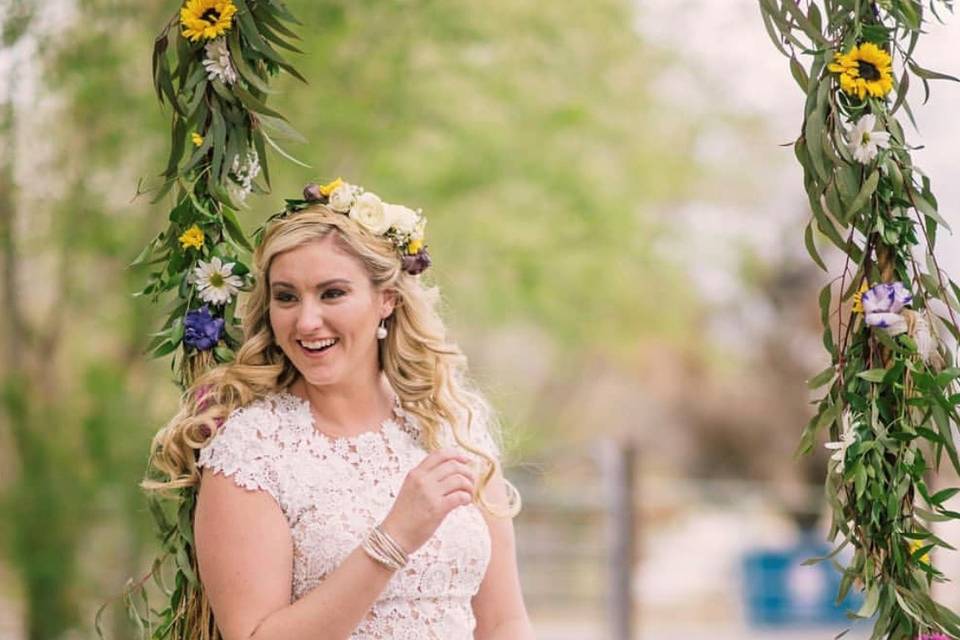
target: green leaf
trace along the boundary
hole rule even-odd
[[[790,69],[791,73],[801,89],[805,92],[808,90],[809,78],[805,70],[795,56],[791,55],[790,58]]]
[[[815,244],[813,233],[812,221],[808,221],[804,234],[804,242],[808,253],[813,261],[824,271],[828,271],[828,269],[820,256]]]
[[[878,585],[871,585],[867,590],[866,597],[863,604],[856,614],[857,617],[864,618],[871,618],[876,612],[878,607],[880,595],[880,591]]]
[[[310,166],[297,159],[290,155],[275,143],[269,135],[265,131],[261,129],[260,132],[265,140],[275,151],[288,160],[300,166],[307,168],[311,168]]]
[[[827,384],[833,380],[836,374],[835,366],[831,365],[816,375],[807,382],[808,388],[812,390],[819,388]]]
[[[242,49],[240,45],[240,34],[239,30],[233,30],[227,40],[232,60],[242,78],[263,93],[272,93],[266,81],[257,74],[247,63],[244,57]]]
[[[935,206],[926,198],[912,189],[908,190],[911,201],[918,211],[935,222],[948,230],[952,231],[948,223],[939,214]]]
[[[881,382],[888,371],[888,369],[880,368],[876,368],[857,373],[857,378],[858,377],[873,383],[877,383]]]
[[[879,183],[880,174],[878,169],[875,169],[864,182],[860,190],[848,209],[846,213],[848,218],[851,218],[868,204]]]
[[[285,119],[283,115],[276,111],[268,107],[259,99],[238,85],[234,85],[234,92],[244,105],[250,110],[258,113],[267,115],[282,119]]]
[[[233,210],[228,207],[223,207],[221,212],[223,219],[225,228],[233,240],[247,250],[252,252],[254,249],[246,237],[238,220]]]
[[[949,488],[937,492],[930,498],[930,502],[937,505],[941,504],[951,498],[959,492],[960,492],[960,488]]]

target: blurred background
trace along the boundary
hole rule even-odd
[[[804,568],[799,561],[826,551],[821,496],[827,451],[797,460],[792,453],[811,411],[804,381],[825,366],[815,297],[829,276],[812,265],[801,243],[807,212],[799,168],[789,147],[800,128],[803,96],[765,33],[754,0],[487,0],[288,0],[301,22],[305,55],[293,57],[310,86],[282,77],[271,101],[311,142],[289,148],[310,170],[271,156],[274,194],[252,198],[240,218],[249,232],[307,182],[344,175],[393,201],[422,207],[430,219],[428,237],[452,335],[468,353],[473,373],[503,414],[507,473],[524,495],[524,510],[515,522],[525,600],[540,639],[829,638],[846,628],[845,607],[832,607],[838,576],[828,563]],[[153,37],[179,6],[174,2],[131,0],[0,0],[0,323],[0,639],[92,638],[96,608],[149,570],[157,545],[139,488],[151,437],[173,412],[177,392],[167,360],[148,361],[142,353],[164,310],[130,294],[142,287],[146,272],[126,267],[166,222],[166,208],[135,197],[139,179],[153,180],[167,158],[168,120],[152,92],[149,63]],[[930,146],[916,153],[949,221],[960,202],[956,84],[935,83],[929,104],[912,95],[920,131],[908,130],[911,142]],[[924,67],[960,73],[960,18],[930,28],[917,50]],[[136,637],[120,605],[104,615],[109,638]],[[960,268],[960,243],[945,233],[939,253],[955,278]],[[933,561],[952,578],[960,577],[957,555],[939,554]],[[960,590],[948,585],[937,593],[946,604],[960,608]],[[938,534],[957,543],[960,532],[944,528]],[[945,472],[935,484],[957,482]]]

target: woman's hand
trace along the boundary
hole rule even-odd
[[[409,556],[428,541],[450,511],[471,502],[476,478],[467,457],[456,450],[447,448],[433,452],[407,474],[393,506],[381,525],[382,529],[396,540]]]

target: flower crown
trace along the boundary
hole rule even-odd
[[[372,234],[389,239],[400,254],[403,271],[411,275],[418,275],[432,264],[424,241],[424,229],[427,222],[420,209],[413,210],[405,206],[382,201],[375,193],[365,190],[360,186],[348,183],[339,178],[325,185],[310,183],[303,189],[303,200],[287,200],[285,209],[269,218],[267,222],[304,209],[313,204],[324,204],[333,211],[346,215]],[[255,235],[261,238],[264,226]]]

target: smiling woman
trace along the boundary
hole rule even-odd
[[[184,395],[181,410],[155,438],[153,462],[168,481],[144,483],[150,489],[200,485],[194,524],[202,610],[210,615],[197,626],[222,639],[313,638],[318,627],[329,631],[325,637],[383,640],[400,637],[448,639],[533,637],[519,586],[512,519],[520,510],[519,494],[502,475],[496,420],[488,403],[469,381],[463,352],[448,339],[436,306],[438,292],[418,276],[427,262],[408,261],[410,247],[425,257],[421,222],[417,239],[401,231],[417,229],[417,219],[367,193],[339,201],[329,193],[268,221],[254,256],[254,286],[243,306],[244,339],[234,360],[202,374]],[[353,215],[356,203],[362,203],[362,215]]]

